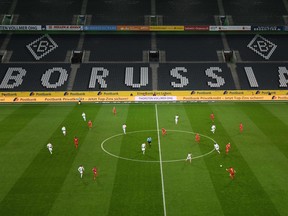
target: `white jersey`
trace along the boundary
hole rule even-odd
[[[53,147],[51,143],[48,143],[47,146],[48,149],[52,149]]]
[[[86,122],[86,115],[83,111],[82,116],[82,117]]]
[[[220,148],[218,144],[216,142],[214,145],[215,150],[217,150],[217,152]]]
[[[124,135],[125,133],[126,135],[126,124],[123,124],[122,127]]]
[[[84,171],[84,167],[82,166],[81,165],[78,169],[79,173],[83,173]]]
[[[62,128],[63,133],[65,130],[66,132],[66,127],[64,125]]]
[[[214,126],[213,124],[211,127],[211,130],[215,130],[216,128],[215,124]]]
[[[175,122],[177,125],[179,118],[179,116],[177,114],[175,117]]]
[[[192,158],[192,154],[190,153],[188,153],[186,160],[191,160]]]
[[[144,149],[145,151],[146,145],[144,142],[141,146],[142,150]]]

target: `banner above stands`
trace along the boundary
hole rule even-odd
[[[178,102],[219,101],[288,101],[288,90],[220,90],[214,91],[204,90],[202,91],[96,91],[74,92],[75,91],[64,92],[0,92],[0,103],[16,103],[23,102],[27,103],[32,102],[79,102],[77,101],[86,102]]]
[[[239,32],[260,32],[258,31],[267,32],[284,32],[288,30],[288,26],[226,26],[219,26],[213,25],[209,26],[205,25],[201,26],[201,25],[174,26],[166,25],[156,26],[136,25],[0,25],[0,32],[14,32],[37,31],[41,31],[44,33],[48,33],[57,31],[70,32],[74,32],[78,31],[85,32],[100,32],[113,31],[118,32],[122,31],[135,32],[143,31],[144,32],[166,32],[175,32],[173,31],[182,32],[188,31],[191,32]]]

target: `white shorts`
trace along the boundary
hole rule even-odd
[[[142,148],[142,151],[145,151],[145,148]]]

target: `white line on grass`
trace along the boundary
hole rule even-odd
[[[158,144],[159,150],[159,154],[160,168],[161,176],[162,190],[163,204],[164,216],[166,216],[166,207],[165,196],[164,183],[163,172],[162,161],[161,146],[159,130],[158,114],[157,105],[156,103],[155,105],[156,118],[157,128]]]
[[[101,144],[101,147],[104,152],[111,156],[116,158],[125,160],[130,161],[136,162],[153,163],[158,163],[161,161],[159,160],[143,160],[128,158],[119,156],[112,153],[105,149],[104,145],[107,141],[112,139],[116,137],[123,136],[123,133],[121,133],[109,137],[104,140]],[[186,161],[186,157],[182,159],[164,160],[162,160],[162,163],[166,163],[179,162]],[[193,156],[191,160],[201,158],[210,154],[215,150],[213,146],[212,150],[204,154],[197,156]],[[127,132],[127,134],[131,134],[145,132],[153,132],[156,130],[142,130],[138,131],[133,131]],[[166,131],[170,131],[177,132],[192,134],[197,134],[194,132],[190,131],[176,130],[172,130],[166,129]],[[207,137],[205,138],[212,140],[214,144],[216,141],[210,137],[202,134],[198,134],[202,137]]]

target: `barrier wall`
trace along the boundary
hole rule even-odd
[[[80,100],[83,102],[154,102],[178,102],[208,101],[267,101],[271,100],[276,101],[288,101],[288,90],[273,90],[269,91],[251,90],[225,90],[227,91],[220,90],[218,91],[111,91],[95,92],[91,91],[81,92],[13,92],[0,92],[0,103],[8,103],[53,102],[77,102]]]

